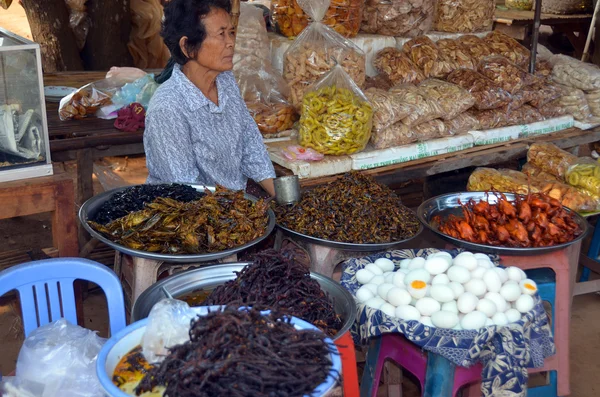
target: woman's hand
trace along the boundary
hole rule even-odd
[[[270,197],[275,197],[275,192],[273,180],[274,179],[270,178],[259,182],[259,183],[264,190],[272,196]]]

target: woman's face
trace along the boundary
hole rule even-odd
[[[230,15],[224,10],[220,9],[214,9],[201,20],[206,30],[206,37],[201,46],[195,58],[196,62],[208,69],[220,72],[232,70],[233,66],[233,59],[235,40],[235,34]]]

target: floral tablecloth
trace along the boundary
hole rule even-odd
[[[476,330],[460,330],[440,329],[424,325],[416,321],[406,321],[388,316],[382,312],[357,302],[358,311],[357,320],[351,331],[356,343],[366,345],[371,337],[375,337],[387,333],[399,332],[424,350],[440,355],[457,365],[468,367],[478,362],[482,362],[482,392],[484,397],[525,397],[527,393],[528,368],[538,368],[543,366],[544,358],[556,354],[551,329],[541,299],[536,294],[534,308],[523,316],[520,321],[504,326],[491,326]],[[424,257],[440,250],[434,249],[396,250],[364,257],[351,259],[344,262],[341,284],[354,295],[360,286],[355,277],[355,272],[379,258],[385,257],[395,262],[397,270],[400,261],[407,258]],[[490,255],[491,260],[498,264],[499,257]],[[454,256],[463,250],[447,251]]]

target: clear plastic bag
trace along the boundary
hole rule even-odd
[[[434,0],[366,0],[361,29],[363,32],[389,36],[404,37],[415,37],[426,33],[430,31],[433,23],[434,5]]]
[[[505,6],[510,9],[520,10],[524,11],[528,11],[532,10],[533,4],[533,0],[505,0]]]
[[[524,105],[517,109],[507,109],[506,113],[507,117],[508,125],[519,125],[528,124],[540,121],[542,121],[544,118],[537,109],[529,105]]]
[[[595,196],[600,196],[600,164],[592,158],[580,158],[568,168],[565,177],[569,185],[583,189]]]
[[[562,92],[558,87],[552,84],[544,83],[539,83],[526,87],[522,90],[526,98],[527,102],[538,109],[560,97]]]
[[[438,119],[433,120],[419,124],[419,125],[412,127],[414,133],[416,137],[418,142],[426,142],[435,139],[450,135],[447,130],[446,126],[442,120]]]
[[[385,129],[407,117],[415,108],[410,104],[402,101],[403,97],[380,89],[372,88],[365,91],[365,95],[373,107],[373,131],[378,132]]]
[[[404,84],[417,84],[426,78],[416,65],[401,51],[392,47],[387,47],[377,53],[373,61],[373,66],[393,84],[391,85]]]
[[[408,84],[394,86],[389,92],[398,96],[398,100],[411,106],[414,110],[407,116],[401,122],[410,127],[436,119],[443,116],[443,110],[437,102],[426,97],[416,86]]]
[[[550,143],[541,142],[543,143],[535,143],[531,145],[528,151],[527,158],[528,162],[540,169],[553,175],[563,181],[569,167],[577,162],[577,157],[565,151]]]
[[[534,73],[536,77],[546,80],[549,79],[552,73],[552,66],[550,62],[544,59],[540,60],[538,59],[536,62],[535,71]]]
[[[132,103],[139,103],[147,109],[148,105],[158,86],[154,79],[152,74],[149,74],[131,83],[127,83],[116,92],[112,98],[112,103],[121,106],[126,106]]]
[[[541,114],[547,119],[559,117],[568,114],[566,110],[560,103],[560,98],[550,102],[538,108]]]
[[[59,106],[59,117],[61,121],[72,119],[81,119],[93,115],[102,107],[111,104],[113,96],[121,86],[121,84],[111,79],[106,79],[88,84],[80,88],[76,91],[61,99]]]
[[[189,340],[189,333],[191,321],[197,316],[196,312],[192,310],[186,302],[175,299],[163,299],[154,305],[150,312],[146,329],[142,339],[142,352],[145,358],[149,363],[153,364],[162,362],[168,353],[168,349],[173,346],[184,343]]]
[[[507,110],[515,110],[521,107],[527,103],[528,102],[527,97],[527,96],[524,91],[520,91],[511,95],[511,101],[507,106]]]
[[[455,40],[449,39],[441,39],[436,42],[436,44],[438,47],[440,54],[446,58],[453,60],[455,64],[457,69],[462,68],[471,69],[476,70],[476,64],[471,56],[467,50],[459,43]]]
[[[456,64],[450,59],[442,57],[435,43],[428,36],[419,36],[404,43],[403,48],[404,51],[409,57],[423,72],[426,77],[444,78],[451,72],[457,68]]]
[[[348,37],[354,37],[359,31],[363,14],[364,2],[361,0],[332,0],[327,6],[323,21],[327,25],[343,36]],[[300,6],[296,0],[272,0],[271,5],[271,11],[273,22],[281,33],[287,37],[294,37],[299,35],[309,24],[310,13],[305,13],[306,9],[301,1]]]
[[[478,37],[474,35],[464,35],[459,38],[455,40],[462,45],[469,54],[472,57],[476,64],[481,60],[486,57],[492,55],[492,50],[483,40]]]
[[[565,55],[555,55],[548,60],[553,65],[552,74],[552,79],[557,83],[578,88],[582,90],[591,90],[600,89],[600,69],[595,65],[583,62]]]
[[[420,92],[430,99],[437,101],[443,111],[442,119],[447,120],[453,119],[473,106],[475,102],[475,98],[465,89],[457,85],[436,79],[427,79],[419,85]]]
[[[96,358],[106,339],[98,337],[95,332],[69,323],[64,318],[34,330],[25,340],[19,354],[16,367],[16,378],[23,383],[35,383],[44,388],[40,395],[46,397],[78,396],[83,397],[104,397],[103,391],[96,374]]]
[[[530,51],[519,43],[513,38],[505,34],[498,31],[491,32],[483,39],[495,55],[500,55],[506,57],[513,63],[519,67],[525,68],[529,65]]]
[[[485,130],[498,128],[506,126],[508,123],[508,118],[505,109],[501,108],[495,108],[497,109],[483,110],[469,110],[467,113],[477,119],[479,126],[479,130]]]
[[[539,191],[536,187],[532,186],[528,183],[527,175],[515,171],[517,174],[505,172],[490,168],[482,167],[478,167],[473,172],[468,179],[467,188],[468,191],[494,191],[515,193],[522,194],[528,194],[531,186],[531,193],[538,193]],[[523,176],[519,178],[518,173]]]
[[[493,25],[493,19],[495,8],[495,0],[438,0],[436,7],[434,23],[434,30],[443,32],[464,33],[483,32],[491,30]]]
[[[313,21],[298,37],[284,54],[283,71],[283,76],[290,86],[290,102],[298,108],[302,105],[304,93],[320,78],[338,63],[350,76],[356,85],[360,87],[364,84],[366,73],[365,54],[354,44],[321,22],[329,4],[328,0],[300,0],[300,4]]]
[[[541,10],[543,13],[556,14],[584,14],[593,11],[593,4],[594,4],[592,0],[542,0]]]
[[[397,123],[381,131],[373,131],[371,137],[371,143],[375,148],[380,149],[406,145],[417,141],[416,132],[402,123]]]
[[[387,91],[394,85],[383,73],[381,73],[374,77],[369,77],[367,76],[365,80],[364,89],[367,90],[371,88],[375,88]]]
[[[242,68],[255,69],[260,70],[265,60],[270,60],[270,42],[268,37],[266,25],[262,9],[251,4],[242,2],[240,5],[240,15],[238,25],[236,31],[236,42],[233,60],[233,70],[234,74]]]
[[[582,90],[561,84],[557,84],[557,86],[561,91],[561,96],[558,100],[559,105],[564,108],[567,113],[572,115],[576,120],[585,122],[593,119],[593,117],[589,107],[584,93]]]
[[[373,111],[371,104],[352,79],[344,70],[341,65],[337,65],[312,87],[311,91],[304,96],[300,121],[299,140],[302,146],[312,148],[323,154],[338,155],[351,154],[363,150],[369,141],[371,135]]]
[[[86,0],[65,0],[65,2],[69,11],[69,25],[74,34],[79,50],[83,49],[90,26],[90,19],[87,14],[86,5],[85,7]]]
[[[116,67],[112,66],[104,78],[109,79],[119,86],[124,85],[128,83],[132,83],[137,80],[147,75],[147,73],[141,69],[130,67]]]
[[[600,119],[600,89],[596,90],[585,91],[585,97],[591,113],[593,117],[599,117]]]
[[[457,115],[454,119],[444,121],[445,126],[448,134],[451,135],[460,135],[469,131],[479,130],[479,122],[474,116],[467,112]]]
[[[481,74],[473,70],[465,69],[458,69],[448,76],[447,81],[457,85],[465,89],[471,93],[475,99],[475,107],[479,110],[486,110],[498,108],[511,103],[511,95],[506,91]]]
[[[533,75],[529,74],[515,65],[503,56],[491,56],[485,58],[478,63],[478,72],[490,79],[496,84],[511,94],[515,93],[527,86],[535,83],[537,80]]]

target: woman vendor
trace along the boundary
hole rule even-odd
[[[165,5],[162,36],[175,62],[171,77],[158,88],[151,101],[147,112],[144,145],[149,173],[148,183],[180,182],[213,185],[219,184],[232,190],[244,190],[249,177],[259,183],[269,194],[274,195],[273,180],[275,173],[259,131],[244,102],[232,73],[235,38],[230,16],[230,0],[172,0]]]

